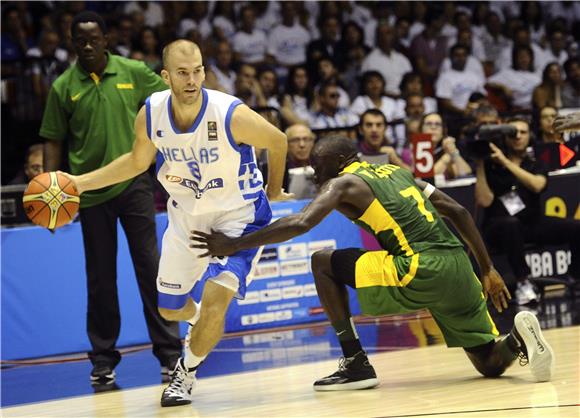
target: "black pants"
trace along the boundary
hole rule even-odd
[[[88,297],[87,330],[92,349],[88,354],[93,364],[100,362],[115,366],[120,360],[120,354],[115,347],[119,335],[121,322],[117,289],[117,220],[119,219],[126,234],[138,284],[146,322],[150,338],[153,344],[153,352],[162,365],[167,365],[170,358],[181,355],[181,346],[178,323],[165,321],[157,311],[158,299],[156,286],[159,258],[157,243],[152,179],[149,174],[145,173],[136,178],[129,187],[116,197],[104,203],[80,210],[86,263]]]
[[[524,223],[514,216],[506,216],[489,219],[484,226],[484,237],[489,246],[506,254],[516,279],[525,278],[530,274],[530,270],[525,260],[524,243],[532,243],[540,245],[553,245],[568,244],[572,255],[572,260],[569,269],[570,275],[580,280],[580,221],[542,216],[532,222]]]

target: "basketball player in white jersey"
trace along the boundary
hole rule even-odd
[[[263,187],[262,175],[257,167],[253,147],[268,149],[269,162],[267,197],[271,200],[285,200],[293,197],[282,190],[287,144],[285,135],[235,97],[201,87],[205,77],[201,54],[197,45],[187,40],[177,40],[166,46],[163,52],[164,68],[160,74],[171,89],[151,95],[138,113],[135,123],[136,137],[133,150],[100,169],[78,176],[70,176],[80,193],[100,188],[129,179],[145,171],[157,155],[157,177],[169,194],[168,209],[168,227],[164,235],[157,284],[159,295],[159,310],[166,320],[184,320],[190,323],[183,356],[176,365],[170,383],[162,394],[161,406],[173,406],[191,403],[196,370],[223,335],[225,314],[233,297],[243,298],[261,249],[246,250],[228,257],[211,259],[198,258],[198,250],[189,247],[189,235],[192,230],[219,231],[235,238],[267,225],[271,218],[271,211]],[[203,286],[201,304],[197,305],[190,296],[194,285]]]

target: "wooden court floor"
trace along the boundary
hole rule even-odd
[[[516,362],[503,377],[496,379],[480,378],[461,349],[448,349],[443,344],[400,351],[379,353],[369,356],[382,384],[376,389],[361,391],[318,393],[311,390],[313,381],[336,370],[337,361],[325,361],[288,367],[199,379],[193,405],[170,408],[160,408],[159,401],[162,389],[160,385],[25,405],[0,410],[1,417],[435,417],[513,417],[580,417],[580,326],[543,331],[556,352],[556,368],[553,381],[544,383],[532,383],[529,367],[522,367]]]

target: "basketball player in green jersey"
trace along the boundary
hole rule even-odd
[[[419,180],[415,181],[411,173],[394,165],[375,165],[359,162],[353,141],[343,137],[326,137],[314,146],[312,158],[317,183],[323,186],[314,200],[299,213],[285,217],[256,232],[234,239],[218,233],[208,234],[192,230],[192,247],[208,250],[204,255],[225,256],[244,249],[284,241],[308,231],[335,209],[375,236],[383,249],[378,252],[352,248],[317,252],[312,255],[312,269],[319,298],[336,332],[343,352],[338,372],[314,382],[314,390],[329,391],[371,388],[379,383],[359,340],[351,317],[346,286],[356,289],[362,312],[368,315],[386,315],[428,309],[439,326],[449,347],[462,347],[477,370],[486,377],[498,377],[519,357],[529,362],[535,381],[549,381],[554,365],[554,353],[543,337],[536,317],[527,311],[516,314],[513,330],[505,337],[497,340],[498,332],[487,310],[486,301],[488,296],[499,312],[506,308],[510,295],[501,277],[494,268],[485,246],[469,212],[446,194]],[[447,227],[441,216],[448,218],[473,252],[481,271],[481,283],[477,278],[461,242]]]

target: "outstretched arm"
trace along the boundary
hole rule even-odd
[[[221,233],[215,232],[208,234],[198,231],[192,231],[193,236],[191,238],[194,243],[190,247],[207,250],[201,257],[210,256],[227,256],[239,251],[268,244],[283,242],[294,237],[305,233],[323,220],[333,209],[337,208],[343,198],[346,188],[346,184],[343,178],[336,178],[326,183],[312,202],[305,207],[301,212],[281,218],[264,228],[252,233],[236,238],[230,238]]]
[[[155,146],[147,136],[145,105],[140,110],[135,121],[135,134],[136,136],[132,151],[122,155],[107,165],[91,172],[77,176],[73,176],[65,173],[75,184],[79,193],[86,191],[98,189],[130,179],[144,172],[151,164],[157,151]]]
[[[480,268],[482,276],[481,280],[486,297],[491,296],[493,304],[500,313],[503,308],[507,308],[507,302],[511,297],[502,278],[494,268],[491,259],[481,236],[469,211],[446,194],[425,182],[420,180],[416,180],[417,185],[427,196],[437,210],[440,215],[448,218],[472,251]]]

